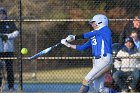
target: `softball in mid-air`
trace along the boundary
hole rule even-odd
[[[28,53],[28,49],[26,48],[22,48],[21,51],[22,54],[24,55]]]

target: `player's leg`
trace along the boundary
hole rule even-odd
[[[7,60],[5,61],[6,63],[7,76],[8,86],[9,90],[13,91],[14,83],[14,79],[13,66],[13,61],[11,60]]]
[[[112,59],[110,54],[109,56],[108,56],[104,58],[99,59],[95,59],[94,62],[93,68],[88,74],[86,77],[87,80],[94,81],[95,79],[95,84],[93,85],[97,86],[95,88],[97,92],[98,90],[98,92],[103,90],[99,90],[104,88],[104,77],[105,73],[109,71],[111,69],[112,65]],[[100,89],[99,87],[100,85]]]
[[[136,85],[138,84],[140,77],[140,70],[136,70],[134,71],[133,71],[131,75],[132,75],[132,82],[130,83],[130,87],[134,90],[136,90]]]
[[[5,87],[5,62],[2,60],[0,60],[0,88],[2,93]]]
[[[82,83],[82,87],[81,85],[79,93],[87,93],[89,89],[89,85],[92,81],[92,75],[96,73],[97,71],[97,67],[94,65],[90,72],[88,73]]]
[[[80,89],[79,93],[87,93],[89,89],[89,85],[91,81],[90,82],[91,75],[89,74],[92,74],[94,72],[93,67],[89,73],[88,73],[83,81],[81,86]],[[94,69],[95,67],[94,66],[94,62],[93,64]],[[94,59],[92,60],[94,61]]]
[[[0,60],[0,92],[2,92],[2,80],[3,76],[2,75],[2,71],[3,67],[2,60]]]
[[[80,89],[80,93],[87,93],[89,89],[89,84],[92,83],[93,80],[92,75],[92,74],[97,74],[95,73],[98,71],[96,67],[93,67],[95,68],[91,70],[87,75],[83,81],[83,83],[81,84],[83,84]],[[103,89],[104,85],[104,75],[99,75],[98,74],[96,78],[96,75],[95,75],[94,82],[94,89],[95,93],[99,93],[98,92],[103,90],[100,89]],[[102,72],[100,73],[102,74]]]
[[[13,65],[13,60],[12,59],[9,59],[5,60],[7,74],[8,87],[10,91],[13,91],[14,87],[14,78]],[[8,57],[13,57],[14,56],[12,52],[7,52],[5,56]]]
[[[103,90],[104,92],[104,75],[100,76],[99,78],[95,79],[93,83],[94,83],[94,93],[99,93],[97,92],[104,93]]]
[[[83,81],[83,84],[80,89],[80,93],[87,93],[89,89],[89,84],[95,80],[96,79],[100,77],[106,73],[108,71],[109,71],[112,65],[112,57],[111,59],[112,55],[107,55],[107,57],[105,58],[95,59],[94,62],[93,68],[91,70],[87,75]],[[87,92],[84,92],[85,91]]]
[[[99,68],[95,63],[93,67],[91,70],[87,75],[83,81],[82,85],[80,89],[80,93],[87,93],[89,89],[89,84],[93,82],[93,80],[94,80],[100,76],[102,75],[102,71],[101,73]]]
[[[89,90],[89,85],[83,84],[82,85],[80,88],[79,93],[87,93]]]
[[[119,90],[122,90],[126,89],[126,85],[125,82],[127,81],[124,80],[126,76],[125,77],[125,73],[123,71],[119,70],[113,73],[113,80],[114,80],[116,85],[121,89]],[[127,79],[128,78],[126,78],[126,79]]]
[[[89,83],[90,82],[103,75],[107,72],[109,71],[112,66],[112,64],[108,63],[110,62],[106,63],[101,59],[98,60],[95,60],[94,63],[94,65],[90,72],[89,72],[85,78],[85,81],[86,79]]]

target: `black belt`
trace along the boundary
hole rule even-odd
[[[100,59],[101,57],[101,55],[97,56],[95,56],[95,59]],[[106,55],[108,54],[103,54],[104,57],[108,56]]]

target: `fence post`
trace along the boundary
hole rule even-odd
[[[19,79],[20,87],[21,92],[23,89],[23,79],[22,72],[23,74],[22,67],[22,53],[21,55],[20,51],[22,48],[22,0],[19,0],[19,29],[20,33],[19,44],[19,60],[18,58],[20,66],[19,67],[20,71],[19,69],[20,73]]]

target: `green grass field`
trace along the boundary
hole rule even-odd
[[[74,68],[62,69],[58,70],[57,68],[57,70],[53,70],[39,71],[36,72],[36,76],[35,77],[31,76],[34,74],[29,72],[27,73],[23,73],[23,80],[24,82],[37,83],[81,83],[85,76],[90,70],[92,68],[88,67],[83,67],[81,68]]]

